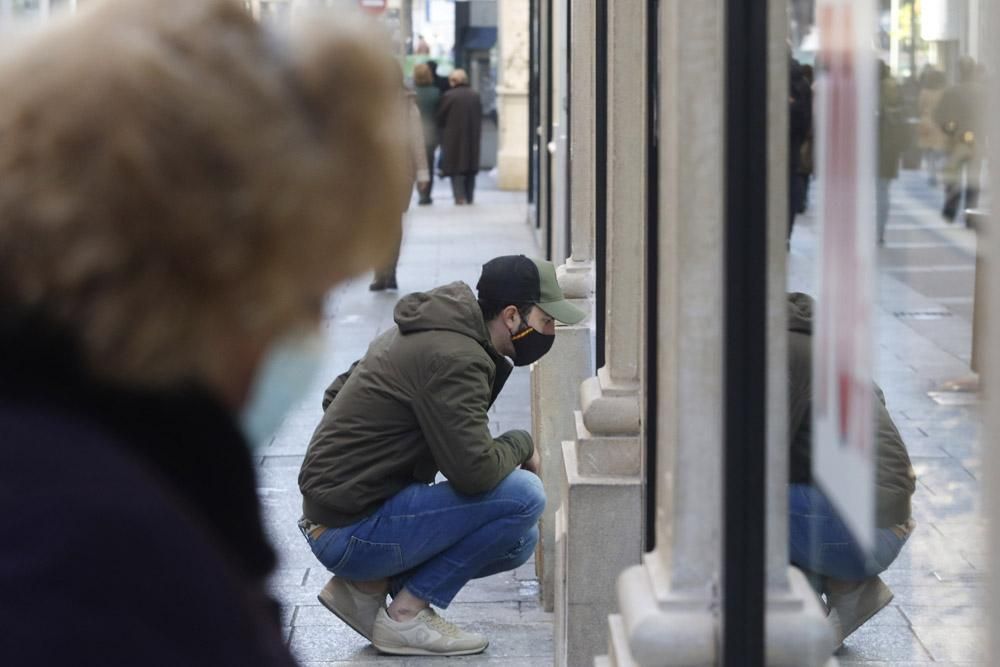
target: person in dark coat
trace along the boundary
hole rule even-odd
[[[430,68],[434,84],[439,90],[442,96],[450,90],[451,85],[447,76],[438,75],[438,63],[434,60],[427,60],[426,65]]]
[[[450,177],[456,205],[473,204],[476,176],[479,170],[482,115],[482,106],[479,94],[469,86],[466,71],[456,68],[449,77],[452,87],[442,100],[437,115],[438,126],[442,129],[441,141],[442,149],[441,171],[444,175]]]
[[[934,112],[934,120],[947,136],[948,161],[942,174],[945,185],[945,201],[942,211],[943,218],[949,223],[954,223],[960,211],[975,208],[978,204],[983,157],[986,141],[986,125],[983,120],[986,95],[979,70],[974,60],[964,56],[959,63],[959,83],[946,89]]]
[[[421,117],[427,168],[428,168],[428,180],[425,186],[420,190],[419,205],[430,205],[432,201],[434,155],[439,142],[436,114],[441,100],[442,94],[434,82],[434,75],[427,64],[419,64],[414,67],[413,76],[416,98],[416,102]]]
[[[788,219],[788,239],[790,239],[795,216],[804,209],[805,194],[803,181],[801,177],[803,146],[812,134],[812,96],[811,83],[806,77],[801,65],[792,58],[789,65],[789,188]]]
[[[106,0],[29,36],[0,54],[0,302],[0,661],[5,665],[95,665],[292,667],[295,663],[283,635],[279,609],[267,588],[277,560],[262,524],[253,447],[268,442],[315,359],[324,297],[332,285],[381,261],[399,225],[399,202],[408,191],[395,108],[394,61],[370,31],[346,20],[310,22],[308,35],[266,33],[242,6],[229,0]],[[386,115],[342,113],[356,107],[383,109]]]
[[[862,548],[833,505],[812,477],[813,430],[812,417],[814,389],[812,369],[812,337],[814,302],[807,294],[792,293],[787,296],[788,329],[789,427],[790,446],[788,499],[789,519],[789,550],[791,562],[810,574],[826,598],[830,619],[839,643],[890,602],[894,594],[879,576],[897,557],[916,525],[911,516],[911,502],[916,479],[905,444],[888,411],[881,390],[873,384],[872,394],[876,447],[875,499],[876,531],[874,551],[868,552]]]

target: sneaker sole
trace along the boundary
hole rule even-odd
[[[433,651],[416,647],[397,647],[377,644],[373,642],[375,648],[384,653],[394,655],[442,656],[453,656],[474,655],[483,652],[489,645],[489,641],[482,648],[465,649],[445,652]]]
[[[342,614],[330,603],[320,595],[316,597],[322,605],[347,625],[364,638],[370,642],[373,640],[370,635],[365,633],[354,621]]]

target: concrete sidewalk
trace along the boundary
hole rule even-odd
[[[483,174],[474,206],[454,207],[446,180],[437,183],[435,204],[411,209],[406,220],[403,250],[398,271],[399,290],[380,293],[368,292],[369,275],[337,288],[328,305],[325,321],[329,339],[329,353],[304,403],[292,412],[272,444],[260,450],[260,494],[271,539],[279,554],[280,566],[271,588],[284,607],[284,623],[292,651],[304,665],[311,667],[357,664],[400,667],[439,662],[516,667],[533,667],[553,664],[552,615],[541,610],[533,559],[516,571],[473,582],[462,591],[444,615],[459,625],[488,635],[492,643],[484,654],[463,658],[397,658],[384,656],[317,602],[316,595],[330,576],[310,551],[295,524],[302,512],[296,477],[312,432],[321,417],[321,394],[330,381],[364,353],[371,339],[393,324],[392,310],[399,296],[461,279],[474,287],[483,262],[502,254],[540,254],[526,220],[526,194],[501,192],[491,188],[490,178]],[[530,430],[530,391],[528,369],[516,369],[491,411],[491,428],[495,434],[515,427]]]

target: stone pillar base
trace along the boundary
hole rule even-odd
[[[641,557],[642,532],[641,513],[641,481],[638,475],[583,475],[580,471],[593,468],[580,459],[581,444],[579,440],[562,443],[565,473],[562,505],[556,514],[556,589],[555,604],[556,618],[555,641],[556,663],[557,667],[573,667],[590,664],[595,656],[607,649],[607,616],[615,610],[615,582],[622,569],[638,563]],[[582,442],[593,445],[592,451],[598,451],[597,440],[603,440],[609,448],[626,451],[630,440],[634,449],[638,451],[638,438],[597,438],[585,433]]]
[[[541,520],[541,536],[536,566],[541,583],[542,600],[546,611],[554,610],[555,544],[555,511],[562,502],[563,464],[562,442],[575,436],[574,410],[579,403],[579,385],[592,374],[591,330],[589,325],[558,326],[555,342],[550,352],[531,367],[532,435],[542,457],[541,475],[547,499],[546,507]]]
[[[654,579],[663,579],[655,573],[656,557],[647,557],[644,565],[630,568],[621,575],[618,585],[621,614],[609,617],[609,652],[606,664],[614,666],[707,667],[717,664],[719,631],[714,590],[710,589],[680,593],[670,592],[662,599],[657,597]],[[832,655],[835,645],[832,627],[826,622],[825,611],[801,572],[789,567],[789,588],[783,592],[769,591],[766,626],[766,664],[770,667],[835,667],[839,664]]]

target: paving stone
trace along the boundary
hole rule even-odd
[[[850,661],[870,662],[879,660],[894,663],[901,661],[929,661],[933,659],[909,627],[866,625],[860,628],[848,638],[841,653],[837,656]]]
[[[984,628],[954,627],[924,627],[914,626],[913,629],[923,645],[931,654],[936,661],[984,661],[988,659],[987,651],[986,634]]]

